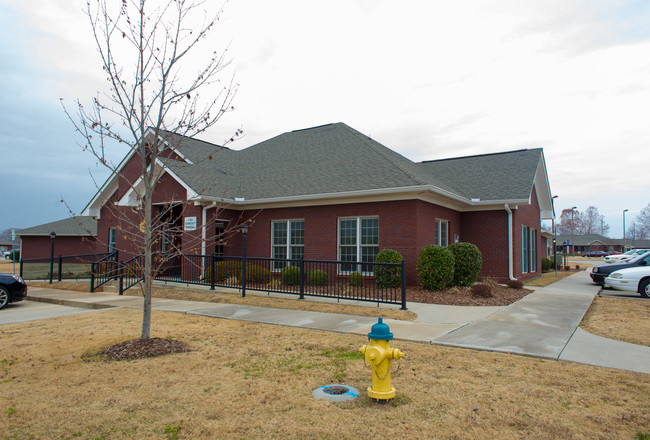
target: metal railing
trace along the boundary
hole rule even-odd
[[[117,251],[115,251],[92,263],[91,266],[90,277],[91,275],[90,284],[90,292],[92,293],[99,287],[113,280],[118,280],[120,265]]]
[[[84,255],[73,255],[63,256],[61,255],[50,258],[21,259],[19,263],[19,273],[22,278],[30,280],[48,280],[50,279],[58,281],[76,279],[86,279],[91,278],[91,269],[92,263],[98,259],[104,257],[109,254],[86,254]]]
[[[167,282],[209,286],[211,290],[220,287],[239,289],[244,297],[247,289],[251,290],[298,295],[300,299],[310,296],[394,304],[400,304],[402,309],[406,311],[405,263],[356,262],[296,259],[280,259],[207,255],[179,255],[164,262],[157,271],[155,280]],[[111,280],[118,280],[120,294],[143,280],[143,255],[118,264],[117,253],[112,253],[91,265],[91,292]]]

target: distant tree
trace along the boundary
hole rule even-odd
[[[176,202],[169,203],[170,208],[159,211],[153,209],[154,190],[166,167],[165,147],[173,142],[170,133],[191,137],[203,132],[217,122],[224,113],[231,110],[236,87],[230,78],[222,82],[221,73],[227,64],[224,59],[225,50],[218,52],[207,38],[218,22],[221,10],[211,13],[212,2],[197,0],[125,0],[119,1],[87,0],[86,11],[108,85],[108,92],[95,96],[88,108],[77,102],[75,115],[66,112],[84,141],[82,148],[95,156],[97,160],[130,185],[134,198],[132,209],[115,209],[112,213],[120,218],[120,233],[143,254],[143,306],[142,339],[150,339],[152,283],[156,273],[170,256],[180,252],[172,238],[183,230],[168,230],[169,218],[179,216],[172,208]],[[110,160],[106,150],[111,148],[111,142],[128,147],[131,155],[139,161],[139,175],[135,181]],[[209,99],[205,100],[198,94],[211,86]],[[170,250],[160,251],[160,243],[168,243]],[[154,135],[145,138],[149,129]],[[203,47],[209,51],[197,53]]]
[[[639,240],[650,239],[650,202],[646,207],[641,210],[634,223],[635,227],[635,239]]]
[[[558,235],[582,235],[583,228],[582,223],[580,212],[576,210],[573,210],[573,216],[571,209],[564,209],[561,214],[560,219],[556,226]]]
[[[609,231],[610,227],[604,220],[604,215],[601,215],[596,207],[590,205],[584,212],[579,214],[580,216],[581,235],[592,234],[596,234],[605,235]]]

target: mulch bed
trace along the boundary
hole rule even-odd
[[[492,296],[488,297],[473,296],[469,287],[453,287],[438,291],[431,291],[420,288],[411,287],[407,288],[407,302],[414,302],[434,304],[465,306],[508,306],[534,291],[525,288],[519,289],[511,288],[506,286],[498,285],[492,287]]]
[[[146,340],[142,339],[137,339],[124,342],[113,345],[101,351],[98,356],[117,361],[122,360],[131,360],[164,355],[174,353],[182,353],[190,351],[189,346],[184,342],[171,339],[155,338],[151,338]]]

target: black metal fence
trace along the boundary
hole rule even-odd
[[[213,255],[180,255],[165,261],[157,272],[156,280],[171,283],[179,283],[209,286],[212,290],[216,287],[222,287],[239,289],[244,297],[247,290],[263,291],[298,295],[301,300],[306,296],[311,296],[395,304],[400,304],[402,309],[406,310],[405,265],[403,261],[397,264],[390,263],[335,261],[295,259],[281,259],[241,257],[224,257]],[[93,279],[90,292],[111,279],[118,280],[120,294],[143,279],[143,257],[139,256],[118,265],[112,253],[94,264],[92,269]]]
[[[32,280],[41,280],[58,281],[74,279],[86,279],[91,278],[92,272],[92,264],[99,259],[106,257],[109,254],[88,254],[84,255],[62,256],[61,255],[50,258],[20,259],[20,276],[25,279]]]

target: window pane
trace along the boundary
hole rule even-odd
[[[274,261],[273,262],[273,269],[276,270],[280,270],[286,266],[286,262],[282,261],[278,261],[274,259],[286,259],[286,247],[281,246],[279,247],[275,247],[275,245],[272,249],[272,253]]]
[[[379,234],[378,221],[377,217],[372,219],[361,219],[361,245],[379,245]]]
[[[287,222],[273,222],[273,245],[287,245]]]
[[[293,221],[289,223],[291,228],[290,233],[290,241],[292,245],[304,245],[304,221]]]
[[[379,249],[378,247],[372,246],[366,247],[361,247],[361,262],[374,262]],[[362,265],[362,272],[367,273],[373,273],[374,265]]]
[[[448,222],[444,221],[440,221],[441,241],[441,246],[447,247],[448,245]]]
[[[356,245],[356,226],[357,222],[356,219],[341,219],[340,222],[340,246],[352,245]]]
[[[297,259],[304,258],[304,247],[302,246],[292,246],[290,249],[291,256],[289,257],[292,259]]]
[[[356,263],[357,259],[356,252],[356,247],[352,246],[351,248],[350,246],[344,247],[342,246],[340,249],[340,257],[341,261],[350,262],[354,262]],[[356,264],[346,264],[341,264],[341,272],[353,272],[358,270]]]

